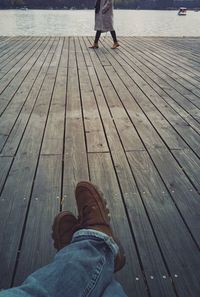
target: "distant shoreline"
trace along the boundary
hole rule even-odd
[[[94,8],[60,8],[53,8],[49,7],[43,8],[39,7],[30,8],[26,7],[16,8],[1,8],[0,6],[0,10],[56,10],[54,11],[63,10],[69,10],[73,11],[80,10],[94,10]],[[138,11],[142,10],[146,10],[169,11],[174,11],[179,9],[179,7],[174,7],[172,8],[162,9],[144,8],[113,8],[116,10],[138,10]],[[200,11],[200,7],[195,7],[191,8],[187,8],[187,10],[198,11]]]

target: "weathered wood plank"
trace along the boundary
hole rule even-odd
[[[124,208],[118,184],[115,176],[111,159],[108,153],[103,154],[99,153],[100,154],[89,154],[89,167],[91,175],[91,180],[95,183],[103,190],[104,194],[107,199],[109,207],[113,210],[111,215],[113,228],[115,232],[120,239],[123,243],[127,257],[127,263],[125,267],[119,274],[120,279],[123,283],[128,294],[131,295],[132,292],[134,292],[135,296],[147,296],[144,282],[142,278],[142,272],[139,263],[136,251],[129,227]],[[127,273],[130,276],[127,279]],[[139,281],[136,279],[139,278]]]
[[[152,123],[157,130],[160,125],[163,130],[159,131],[161,136],[168,145],[172,148],[177,141],[177,148],[186,147],[184,143],[181,138],[183,138],[198,154],[199,150],[199,134],[192,129],[176,112],[168,106],[166,104],[158,94],[136,73],[131,69],[127,72],[130,74],[136,84],[138,85],[133,87],[127,86],[127,87],[135,98]],[[116,75],[112,69],[105,67],[115,86],[118,87],[119,91],[122,89],[118,82],[114,83],[114,79],[117,80]],[[137,87],[138,86],[142,89],[139,93],[139,97],[137,97]],[[118,71],[120,78],[122,70],[118,65]],[[126,86],[125,73],[122,78]],[[115,68],[116,60],[113,63]],[[150,100],[150,102],[147,101]]]
[[[1,91],[0,100],[1,104],[0,109],[0,113],[2,113],[10,102],[12,98],[22,83],[24,79],[34,64],[36,60],[37,55],[41,55],[40,54],[43,49],[44,45],[42,45],[42,43],[46,44],[42,40],[39,45],[37,44],[31,49],[26,57],[26,58],[25,62],[22,58],[20,65],[17,67],[12,69],[8,74],[10,74],[4,77],[0,87]],[[15,75],[19,72],[20,70],[20,75]],[[23,64],[26,62],[28,64]],[[35,52],[35,56],[34,58],[34,54]]]
[[[14,162],[7,178],[3,191],[1,195],[0,206],[0,230],[1,228],[0,237],[0,260],[1,264],[0,275],[0,288],[6,288],[11,286],[12,275],[14,270],[16,258],[17,258],[19,244],[25,216],[26,209],[31,191],[34,175],[34,161],[25,157],[17,157]]]
[[[39,39],[33,40],[30,42],[28,46],[26,46],[24,50],[17,56],[17,59],[13,59],[12,63],[9,63],[1,72],[2,77],[1,82],[0,94],[2,94],[3,91],[9,83],[15,76],[18,72],[24,65],[27,62],[34,52],[44,40],[37,38]]]
[[[191,49],[186,51],[183,49],[178,49],[178,48],[173,46],[173,48],[168,42],[165,38],[160,39],[158,38],[149,39],[142,38],[142,40],[147,41],[145,46],[148,48],[153,46],[153,51],[157,52],[167,59],[172,60],[176,59],[175,63],[181,67],[185,68],[193,72],[194,71],[199,71],[199,69],[198,64],[192,63],[194,62],[190,59],[194,56],[190,56]],[[191,40],[191,44],[196,45],[194,44],[198,41],[195,40]],[[178,42],[179,38],[174,39],[177,40],[174,42]],[[182,64],[179,63],[183,62],[182,63]]]
[[[57,41],[54,41],[51,47],[47,57],[35,82],[31,89],[26,101],[22,108],[20,113],[7,139],[2,151],[2,155],[8,156],[12,156],[15,155],[17,149],[21,139],[22,139],[25,130],[28,122],[32,113],[33,109],[38,98],[39,93],[45,78],[50,63],[57,45]]]
[[[44,137],[42,150],[42,154],[63,154],[63,150],[64,128],[65,113],[66,101],[66,85],[67,81],[68,49],[68,39],[63,39],[63,46],[62,50],[58,69],[53,92],[52,99],[47,121],[45,133]]]
[[[156,94],[151,95],[152,90],[148,85],[145,93],[145,83],[141,82],[137,85],[134,83],[138,81],[135,76],[133,79],[134,82],[133,86],[128,88],[128,89],[140,107],[151,123],[155,130],[159,133],[160,137],[164,139],[168,146],[172,148],[181,148],[186,146],[179,135],[175,132],[173,128],[170,124],[156,108],[149,100],[149,96],[153,96],[155,102],[156,98]],[[114,85],[121,99],[123,100],[123,91],[126,87],[120,80],[118,74],[114,73],[113,69],[105,68]],[[141,89],[141,83],[144,90],[141,91],[138,87],[138,85]],[[128,105],[127,106],[127,110],[129,110]]]
[[[0,39],[0,49],[1,51],[6,47],[8,46],[9,48],[10,43],[15,42],[16,39],[17,41],[17,38],[15,37],[8,37],[4,36],[6,37],[1,36]]]
[[[181,116],[177,113],[175,113],[173,109],[166,105],[166,103],[156,92],[152,92],[151,85],[152,87],[152,81],[149,81],[150,86],[143,80],[144,76],[146,81],[146,72],[138,70],[139,68],[134,64],[136,63],[131,63],[131,66],[141,75],[138,76],[129,65],[127,71],[127,77],[130,76],[133,78],[134,82],[137,82],[143,91],[149,99],[154,106],[160,111],[169,122],[172,126],[180,135],[177,134],[176,138],[181,136],[188,144],[190,146],[198,153],[199,151],[199,134],[195,132],[198,132],[199,132],[199,123],[195,122],[188,114],[184,114],[186,120],[185,122]],[[157,127],[159,122],[159,118],[155,115],[159,114],[154,112],[154,109],[150,110],[150,105],[148,104],[145,105],[141,100],[138,100],[139,105],[141,101],[142,107],[153,123],[157,122],[156,123],[155,127]],[[134,96],[135,92],[135,88],[130,88],[130,83],[126,84],[126,78],[124,73],[123,75],[123,69],[116,65],[116,60],[112,58],[113,60],[112,65],[117,71],[127,87],[131,91]],[[165,138],[165,134],[169,133],[168,139],[174,144],[173,138],[170,137],[170,131],[168,127],[167,131],[163,130],[162,136],[169,146],[169,142]],[[190,126],[187,122],[189,119],[189,122],[196,131],[193,131]],[[115,76],[111,72],[110,76]],[[198,109],[195,110],[199,113]],[[139,76],[139,82],[137,81]],[[173,135],[174,133],[172,128],[172,130]],[[174,102],[173,100],[170,101]],[[107,56],[110,57],[110,55]]]
[[[172,48],[174,56],[170,59],[169,59],[165,50],[165,56],[163,50],[163,56],[159,48],[159,51],[157,47],[157,46],[148,42],[147,46],[146,47],[146,43],[141,40],[140,41],[136,43],[138,44],[135,46],[140,46],[140,51],[144,52],[147,55],[167,68],[167,72],[169,69],[173,71],[174,74],[178,74],[179,75],[174,77],[177,78],[184,78],[186,83],[188,81],[198,87],[198,80],[194,79],[193,76],[194,73],[192,72],[193,70],[191,66],[190,71],[185,71],[184,67],[185,65],[184,61],[180,55],[176,56],[176,48]],[[185,83],[182,85],[186,86]],[[144,51],[144,47],[145,45],[145,49]],[[176,59],[173,58],[177,57],[176,58]]]
[[[23,138],[21,142],[19,147],[18,154],[27,155],[33,155],[37,156],[40,149],[41,143],[43,139],[44,130],[46,123],[52,98],[52,95],[57,74],[58,64],[59,66],[60,54],[62,49],[63,41],[58,39],[57,42],[57,47],[54,52],[54,55],[52,59],[46,75],[36,103],[30,119],[28,124]]]
[[[181,94],[185,97],[192,101],[195,105],[200,106],[198,100],[198,98],[200,94],[200,90],[199,90],[190,84],[186,81],[185,80],[183,84],[181,84],[181,79],[179,76],[178,79],[176,74],[173,76],[171,71],[161,65],[156,61],[147,55],[146,53],[144,54],[137,50],[137,54],[135,51],[134,55],[136,58],[147,66],[154,72],[162,79],[166,81],[175,90]],[[131,52],[132,48],[132,44],[131,46],[126,46],[126,50]],[[194,94],[191,93],[193,92]]]
[[[175,203],[183,217],[198,245],[200,246],[200,227],[197,223],[200,216],[199,201],[199,194],[187,178],[184,173],[171,154],[167,149],[163,150],[160,149],[156,150],[149,150],[149,153],[163,180],[170,193],[173,198]]]
[[[144,274],[150,291],[153,296],[173,296],[174,294],[172,285],[170,280],[166,281],[160,276],[167,274],[166,268],[152,231],[139,194],[137,189],[120,141],[121,135],[118,135],[115,125],[111,116],[107,105],[97,77],[93,67],[88,67],[89,73],[99,108],[102,118],[109,145],[111,152],[110,152],[123,196],[123,200],[126,206],[127,215],[129,219],[139,253],[142,264]],[[157,282],[152,282],[152,278],[156,277]],[[84,49],[84,44],[81,45]],[[109,197],[112,196],[109,192]],[[115,199],[115,194],[112,198]],[[113,208],[111,206],[111,213]],[[118,280],[121,280],[120,276]],[[137,146],[141,149],[141,147]]]
[[[34,54],[36,59],[35,63],[27,75],[19,88],[4,112],[1,117],[0,130],[0,150],[2,149],[11,131],[16,121],[21,114],[23,108],[27,101],[29,97],[29,95],[37,78],[38,74],[41,70],[52,43],[52,41],[48,43],[47,43],[42,52],[38,55]]]
[[[200,263],[199,250],[196,245],[178,212],[156,169],[147,153],[148,152],[132,152],[127,153],[138,187],[142,197],[158,241],[169,270],[171,279],[172,279],[180,296],[193,296],[197,297],[199,293],[199,284],[198,280],[200,276]],[[170,173],[165,161],[164,170]],[[177,183],[180,181],[181,177],[176,177]],[[166,280],[169,276],[165,275]],[[187,212],[189,212],[186,205]]]
[[[74,190],[76,185],[78,181],[83,180],[89,180],[88,165],[85,137],[84,131],[82,111],[81,106],[81,98],[80,94],[78,72],[75,53],[75,46],[74,39],[70,37],[69,42],[69,56],[67,88],[67,94],[66,117],[64,142],[64,154],[63,183],[63,190],[62,203],[61,208],[69,210],[77,214],[76,204],[74,197]]]
[[[118,118],[124,118],[128,120],[131,120],[133,124],[141,138],[144,144],[150,147],[156,147],[154,146],[165,147],[160,137],[145,115],[142,110],[135,101],[134,98],[127,89],[123,86],[122,82],[118,80],[118,81],[114,88],[102,66],[96,63],[97,59],[96,55],[92,53],[91,55],[98,77],[100,84],[103,89],[103,92],[105,96],[111,113],[114,121],[118,122],[117,121]],[[115,89],[115,88],[117,88],[118,94]],[[118,127],[119,131],[120,131],[119,127],[120,121]],[[125,129],[122,126],[121,129]]]
[[[26,214],[29,203],[33,182],[37,165],[38,156],[40,151],[47,114],[49,109],[49,105],[51,101],[51,97],[60,56],[62,45],[62,41],[59,41],[57,49],[56,49],[43,85],[41,91],[25,133],[18,150],[3,191],[0,210],[0,226],[3,231],[0,235],[0,246],[1,250],[0,255],[1,266],[2,268],[0,272],[0,287],[8,287],[11,285],[12,275],[14,271],[21,235],[23,231],[24,221],[26,218]],[[21,187],[17,186],[21,183]]]
[[[51,228],[54,217],[59,212],[60,208],[61,182],[61,178],[62,156],[57,155],[55,156],[50,155],[48,156],[41,156],[40,158],[34,183],[33,191],[31,194],[31,199],[29,207],[27,211],[27,221],[24,227],[23,241],[18,254],[18,260],[16,272],[14,279],[14,285],[19,285],[31,273],[37,269],[49,263],[55,253],[55,249],[53,247],[51,235]]]
[[[14,43],[9,44],[8,48],[7,48],[3,51],[1,51],[0,60],[0,78],[1,78],[11,69],[10,66],[12,65],[15,65],[17,63],[19,57],[16,57],[21,53],[22,53],[27,46],[27,45],[31,44],[31,38],[25,38],[27,39],[18,40],[18,44]],[[11,64],[9,67],[8,63],[12,63]],[[5,55],[4,53],[5,50]],[[14,63],[15,61],[15,64]]]
[[[78,74],[79,72],[80,89],[82,104],[85,130],[87,142],[87,151],[90,152],[108,152],[108,148],[102,125],[101,120],[98,109],[93,91],[87,69],[84,69],[80,67],[82,66],[78,64],[79,69]],[[85,68],[86,66],[83,57],[82,58],[83,61],[82,64]],[[79,55],[83,53],[79,52]]]
[[[80,88],[81,99],[83,112],[84,124],[85,131],[87,143],[87,152],[108,152],[108,148],[106,138],[103,129],[102,124],[97,105],[94,93],[92,88],[85,61],[81,46],[77,38],[75,41],[76,48],[79,58],[77,56],[78,74],[79,74]],[[81,60],[81,63],[78,61]]]
[[[139,62],[132,54],[134,51],[132,47],[131,50],[127,51],[127,49],[122,51],[121,55],[121,50],[118,52],[123,62],[122,67],[126,69],[128,73],[131,69],[131,68],[135,69],[140,75],[140,68],[142,68],[144,74],[141,74],[142,77],[146,77],[147,74],[151,80],[152,82],[152,79],[155,84],[159,85],[159,91],[161,87],[163,92],[159,93],[164,99],[165,101],[165,96],[166,94],[173,99],[174,102],[176,102],[184,109],[190,114],[198,121],[200,121],[199,112],[198,108],[191,102],[186,98],[178,92],[163,79],[157,75],[157,71],[153,72],[145,63],[142,63],[143,59]],[[124,57],[125,59],[126,63],[124,62]],[[120,64],[122,63],[120,59]]]
[[[9,51],[10,45],[11,44],[15,44],[19,42],[20,41],[19,38],[15,37],[17,36],[11,37],[7,37],[3,38],[1,35],[0,46],[0,48],[1,52],[5,51],[3,50],[7,48]]]
[[[180,165],[183,170],[191,180],[192,182],[199,192],[200,194],[200,160],[192,151],[188,149],[185,150],[172,150],[173,155],[174,155],[180,164]]]
[[[83,37],[6,37],[0,39],[0,61],[3,68],[0,72],[2,92],[0,96],[0,108],[2,112],[0,119],[0,195],[0,287],[10,287],[13,278],[15,285],[20,283],[29,273],[50,261],[54,251],[50,237],[50,230],[54,215],[63,208],[77,213],[74,192],[75,184],[81,180],[92,180],[104,191],[110,207],[112,218],[112,225],[124,244],[128,259],[126,267],[116,277],[122,283],[129,295],[163,297],[198,297],[200,290],[197,282],[200,277],[199,248],[200,231],[197,223],[200,216],[199,209],[200,137],[199,80],[200,66],[198,62],[200,39],[188,38],[119,37],[120,47],[114,51],[110,49],[111,38],[101,39],[99,50],[88,49],[88,45],[93,42],[93,38]]]
[[[0,194],[1,192],[3,187],[6,180],[8,173],[9,175],[9,171],[13,158],[11,157],[0,157]]]
[[[176,45],[176,40],[170,38],[170,39],[165,40],[164,43],[165,47],[167,47],[169,51],[175,48],[175,49],[179,55],[179,60],[181,56],[182,57],[186,59],[192,66],[193,68],[197,68],[198,70],[198,63],[199,59],[196,57],[199,57],[199,50],[197,54],[192,44],[194,43],[198,44],[198,42],[196,38],[190,39],[190,46],[188,47],[185,42],[178,46],[177,46],[178,44],[181,40],[181,38],[178,38],[177,41],[178,41]]]

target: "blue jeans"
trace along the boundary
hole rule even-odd
[[[100,296],[107,297],[127,297],[119,283],[114,280],[113,272],[114,270],[114,260],[118,251],[118,247],[112,238],[101,232],[89,229],[83,229],[76,232],[74,235],[71,243],[56,254],[53,262],[30,275],[21,286],[1,291],[0,293],[0,297],[73,297],[87,297],[85,296],[96,297]]]

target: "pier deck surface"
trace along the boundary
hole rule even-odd
[[[120,47],[111,51],[111,38],[102,38],[99,50],[87,49],[93,42],[93,37],[0,37],[0,234],[0,287],[5,288],[19,284],[34,270],[50,262],[55,253],[51,238],[51,227],[54,216],[61,210],[69,210],[77,213],[74,196],[74,187],[79,180],[90,180],[99,186],[104,193],[111,211],[112,226],[123,244],[126,252],[127,263],[124,269],[116,275],[130,297],[200,297],[200,257],[199,253],[200,235],[200,38],[119,37]]]

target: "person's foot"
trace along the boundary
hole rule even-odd
[[[120,46],[118,42],[114,42],[113,47],[112,45],[111,49],[115,49]]]
[[[74,232],[77,231],[80,226],[78,223],[78,219],[70,212],[66,211],[62,211],[55,217],[54,222],[52,228],[52,237],[54,241],[54,246],[58,251],[63,248],[71,242]]]
[[[76,188],[75,193],[77,204],[81,228],[88,229],[93,229],[104,233],[113,238],[116,243],[117,243],[119,247],[119,251],[117,256],[115,260],[115,272],[121,269],[125,264],[125,256],[124,251],[121,245],[118,240],[114,237],[113,232],[111,228],[110,223],[109,211],[106,206],[106,203],[101,194],[94,185],[86,181],[82,181],[77,184]]]
[[[98,43],[94,43],[91,47],[90,45],[89,48],[94,49],[98,49],[99,48]]]

